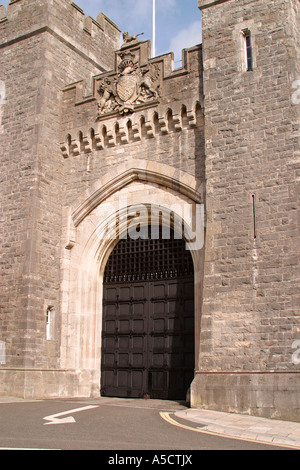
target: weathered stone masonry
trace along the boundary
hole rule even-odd
[[[299,1],[228,1],[218,2],[199,0],[203,23],[203,49],[207,198],[207,232],[205,258],[202,327],[200,346],[200,367],[194,383],[194,404],[222,409],[233,409],[237,407],[245,411],[294,418],[299,415],[299,366],[292,363],[293,343],[299,337],[299,106],[292,105],[292,83],[298,78],[299,56]],[[253,71],[246,71],[243,31],[250,30],[252,39]]]
[[[299,366],[292,361],[293,343],[300,339],[299,306],[299,106],[292,101],[293,85],[299,78],[299,0],[199,0],[203,26],[203,44],[183,52],[183,68],[174,70],[172,53],[150,59],[150,43],[126,40],[120,45],[120,30],[102,13],[95,21],[69,0],[17,0],[0,9],[0,79],[6,84],[6,99],[3,107],[0,137],[1,177],[0,237],[1,299],[0,338],[6,349],[6,363],[0,366],[0,394],[29,397],[70,396],[99,396],[101,363],[102,287],[105,264],[115,245],[102,236],[112,228],[110,215],[104,211],[107,204],[118,213],[119,231],[125,230],[127,209],[140,203],[179,208],[174,223],[180,223],[179,210],[185,205],[205,204],[206,216],[205,247],[192,253],[195,270],[195,334],[196,368],[191,390],[191,406],[299,420]],[[245,37],[251,35],[251,70],[247,70]]]
[[[25,370],[31,369],[58,368],[60,341],[58,332],[53,343],[45,340],[45,312],[48,306],[56,307],[57,333],[60,328],[59,305],[60,293],[60,243],[62,219],[62,191],[64,187],[64,166],[58,143],[61,123],[60,104],[63,88],[66,84],[86,77],[87,81],[94,75],[113,66],[113,51],[119,47],[119,30],[104,15],[100,15],[97,22],[85,17],[80,9],[69,1],[40,2],[19,0],[11,2],[0,23],[1,79],[5,82],[7,93],[2,121],[1,148],[1,301],[2,306],[1,335],[6,344],[7,368],[16,369],[14,377],[9,372],[9,379],[1,380],[4,393],[24,394]]]
[[[1,70],[8,89],[7,104],[4,114],[1,153],[4,182],[1,198],[2,216],[1,258],[3,290],[1,336],[6,346],[6,363],[1,370],[1,393],[25,396],[91,396],[99,393],[102,294],[97,292],[101,283],[97,271],[105,266],[103,261],[100,267],[93,251],[93,230],[101,221],[97,215],[101,201],[112,202],[116,191],[129,193],[132,203],[141,201],[141,190],[147,203],[155,197],[159,204],[164,200],[171,205],[204,201],[204,171],[203,112],[201,108],[201,48],[193,48],[184,54],[184,68],[173,72],[173,54],[149,61],[150,45],[148,41],[124,48],[115,56],[120,47],[120,31],[102,14],[95,20],[85,17],[80,9],[71,1],[43,2],[38,6],[34,1],[21,0],[11,3],[1,23]],[[115,59],[127,51],[137,55],[143,82],[136,112],[123,117],[118,113],[99,115],[99,82],[117,72]],[[47,312],[51,312],[51,336],[47,336]],[[151,76],[159,80],[152,100]],[[108,185],[109,189],[104,198],[100,190]],[[85,277],[86,270],[94,275]],[[83,214],[79,221],[76,215]]]

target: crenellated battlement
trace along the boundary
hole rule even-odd
[[[150,59],[146,59],[142,65],[144,66],[148,63],[152,68],[156,68],[162,80],[167,80],[179,78],[190,73],[193,68],[192,58],[193,52],[197,54],[201,53],[201,46],[195,46],[195,47],[183,50],[182,52],[183,60],[183,67],[174,70],[174,53],[168,53],[161,56]],[[97,99],[97,88],[99,88],[100,84],[108,80],[113,79],[118,70],[115,70],[100,74],[94,77],[92,87],[93,91],[89,94],[86,94],[86,89],[90,89],[90,83],[88,83],[84,80],[80,80],[74,83],[68,85],[63,89],[64,93],[70,93],[73,97],[69,99],[68,103],[77,106]],[[116,65],[118,61],[118,56],[123,49],[115,52],[116,57],[115,60]],[[141,47],[147,43],[147,48],[151,41],[146,41],[145,43],[141,43]],[[197,72],[200,66],[197,63]]]
[[[0,5],[0,23],[3,22],[7,21],[7,13],[6,9],[4,5]]]
[[[82,56],[84,55],[89,61],[94,63],[95,68],[100,71],[109,70],[113,64],[111,61],[115,50],[119,48],[120,44],[120,29],[107,17],[101,12],[96,19],[85,15],[83,10],[73,2],[69,0],[53,0],[53,2],[30,0],[12,0],[8,6],[7,11],[4,5],[0,6],[0,48],[6,47],[22,40],[44,33],[48,33]]]
[[[218,5],[227,1],[229,0],[198,0],[198,5],[199,9],[203,10],[204,9],[208,8],[215,5]]]
[[[117,31],[117,33],[120,33],[118,26],[114,23],[102,12],[97,16],[96,20],[89,16],[85,16],[84,10],[71,0],[61,0],[61,3],[65,3],[67,9],[66,14],[74,9],[77,12],[76,15],[78,22],[78,27],[83,29],[90,33],[92,32],[93,24],[95,27],[93,32],[97,32],[97,28],[99,28],[103,31],[111,27]],[[37,5],[35,0],[27,1],[29,0],[12,0],[9,4],[7,10],[4,5],[0,5],[0,21],[6,21],[14,19],[19,15],[24,15],[24,11],[26,14],[26,8],[32,3],[36,9],[42,5]],[[45,3],[47,7],[47,2],[45,2]],[[68,7],[72,7],[69,9]]]

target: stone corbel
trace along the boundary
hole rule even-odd
[[[95,133],[93,138],[92,145],[95,150],[102,150],[104,147],[103,143],[103,139],[101,139],[101,137],[99,133]]]
[[[155,135],[154,130],[154,126],[152,122],[151,121],[147,121],[145,122],[145,126],[146,132],[148,137],[153,138]]]
[[[128,132],[126,128],[127,127],[120,127],[119,132],[120,140],[122,144],[124,144],[128,143],[129,139],[128,138]]]
[[[84,153],[88,153],[92,152],[92,139],[86,136],[84,136],[82,140],[82,148]]]
[[[109,146],[112,147],[116,146],[117,142],[116,141],[116,134],[115,130],[111,129],[108,129],[107,132],[107,141]]]
[[[181,115],[179,114],[175,114],[177,115],[173,115],[173,121],[174,127],[177,132],[182,131],[182,122]]]
[[[60,148],[63,156],[65,159],[69,158],[70,155],[69,150],[69,146],[66,142],[60,144]]]
[[[135,142],[136,141],[140,141],[141,139],[141,128],[139,124],[137,123],[135,124],[133,124],[132,129],[133,134]]]
[[[194,110],[188,110],[187,113],[187,118],[189,122],[190,127],[196,127],[197,123],[196,118],[196,114]]]
[[[72,140],[71,142],[70,149],[70,153],[76,156],[80,155],[80,141],[78,140]]]
[[[165,116],[160,118],[159,117],[159,122],[161,133],[164,135],[168,134],[168,120]]]

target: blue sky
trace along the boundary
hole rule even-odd
[[[156,9],[157,13],[156,28],[156,56],[171,51],[175,53],[175,62],[180,61],[181,57],[181,50],[187,47],[191,47],[201,42],[201,14],[197,6],[197,0],[156,0]],[[118,25],[122,32],[127,31],[131,34],[146,33],[140,38],[144,40],[152,38],[152,4],[153,0],[75,0],[75,3],[83,9],[86,15],[92,16],[95,20],[99,13],[102,12]],[[9,0],[0,0],[0,4],[8,5]]]

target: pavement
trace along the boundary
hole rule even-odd
[[[198,409],[187,409],[175,412],[175,417],[191,423],[195,427],[201,432],[244,440],[273,445],[286,447],[294,449],[300,449],[300,423],[258,417],[241,414],[237,414]]]
[[[252,416],[244,414],[227,413],[223,412],[208,410],[187,408],[178,403],[175,407],[176,402],[162,401],[164,407],[174,411],[167,413],[169,422],[180,427],[208,434],[259,443],[295,449],[300,449],[300,423]],[[5,397],[0,397],[0,404],[11,403],[25,403],[45,400],[28,400],[19,398]],[[147,400],[147,408],[153,403],[153,408],[158,406],[151,400]],[[136,406],[136,400],[132,400],[132,403],[128,403],[129,406]],[[139,399],[139,406],[142,404]]]

